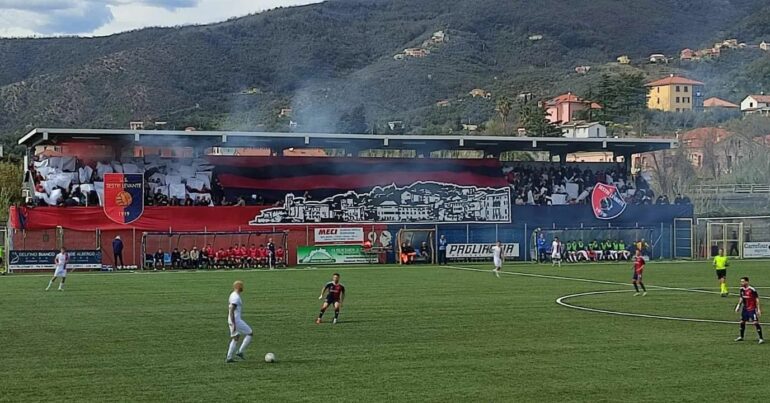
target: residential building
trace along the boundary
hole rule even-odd
[[[703,111],[703,89],[704,83],[679,76],[669,75],[669,77],[648,83],[648,109],[660,110],[670,112],[699,111]]]
[[[560,127],[563,132],[563,136],[569,138],[607,138],[607,127],[597,122],[574,122],[573,124],[563,125]]]
[[[652,63],[668,63],[670,59],[663,54],[654,54],[650,55],[649,60]]]
[[[478,88],[471,90],[469,93],[470,96],[474,98],[478,97],[487,98],[491,98],[491,93],[486,91],[486,90]]]
[[[462,124],[462,130],[469,132],[474,132],[478,131],[479,127],[478,125],[472,124]]]
[[[409,48],[404,50],[404,55],[408,57],[422,58],[425,57],[431,53],[428,49],[418,48]]]
[[[592,66],[579,66],[575,68],[576,73],[581,74],[586,74],[590,71],[591,67]]]
[[[293,111],[292,108],[283,108],[280,110],[279,117],[291,117]]]
[[[764,41],[760,43],[759,48],[764,51],[770,51],[770,43]]]
[[[617,62],[621,64],[627,65],[631,63],[629,56],[625,55],[623,55],[617,58]]]
[[[450,101],[448,100],[441,100],[437,102],[436,101],[436,106],[439,107],[447,107],[451,105]]]
[[[770,114],[770,95],[765,95],[763,93],[759,95],[750,95],[745,98],[741,103],[741,111],[745,113],[755,113]]]
[[[739,105],[730,102],[726,100],[715,97],[710,98],[705,100],[703,106],[705,110],[717,110],[722,109],[737,110],[739,107]]]
[[[538,41],[543,39],[543,35],[537,34],[533,35],[531,35],[527,38],[531,41]]]
[[[578,118],[577,113],[583,111],[591,109],[596,110],[602,109],[600,105],[594,102],[588,101],[569,92],[558,96],[545,102],[547,118],[551,123],[564,124],[569,123]]]
[[[686,48],[687,49],[683,49],[680,53],[680,59],[683,60],[687,61],[691,60],[695,57],[695,53],[692,49]]]

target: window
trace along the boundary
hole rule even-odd
[[[680,108],[676,108],[676,112],[680,112]]]
[[[676,97],[675,101],[676,103],[680,103],[680,97]]]
[[[684,86],[683,88],[685,93],[689,92],[689,88],[688,86]]]
[[[676,92],[680,92],[680,86],[676,86]]]
[[[656,98],[656,101],[659,106],[660,103],[660,98]]]
[[[749,103],[749,108],[753,108],[754,107],[754,103],[752,102]]]
[[[660,91],[660,87],[656,87],[656,93],[658,93],[659,95]]]
[[[732,156],[727,156],[727,169],[731,169],[732,167]]]

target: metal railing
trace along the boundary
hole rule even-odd
[[[718,184],[716,185],[697,185],[692,188],[693,194],[770,194],[770,185],[764,184]]]

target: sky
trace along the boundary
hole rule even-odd
[[[170,26],[218,22],[231,18],[278,7],[299,5],[318,2],[321,0],[0,0],[0,37],[58,36],[65,35],[92,36],[102,36],[150,26]]]

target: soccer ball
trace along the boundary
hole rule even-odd
[[[276,358],[274,354],[272,353],[267,353],[265,356],[265,362],[270,363],[272,363],[276,361]]]

